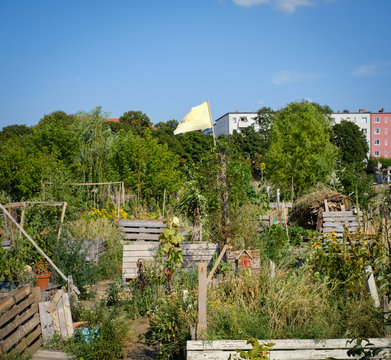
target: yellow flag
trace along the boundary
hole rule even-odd
[[[207,101],[195,107],[191,108],[191,110],[182,120],[174,132],[174,135],[186,132],[204,129],[212,127],[212,120],[210,114],[209,105]]]

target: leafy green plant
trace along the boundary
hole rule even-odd
[[[267,360],[270,358],[269,353],[270,355],[270,351],[275,344],[273,343],[264,343],[260,344],[257,339],[253,338],[251,338],[247,340],[247,344],[251,344],[253,348],[252,349],[248,351],[240,350],[236,350],[237,354],[233,355],[234,356],[230,355],[230,359],[235,359],[258,360]]]
[[[179,219],[175,217],[174,218],[166,222],[166,227],[163,232],[159,237],[160,244],[162,249],[163,253],[167,255],[166,266],[167,270],[167,274],[172,273],[176,267],[181,268],[183,261],[182,254],[182,250],[180,246],[180,242],[184,240],[184,237],[178,233],[177,228],[179,224]],[[166,276],[170,279],[169,275]]]
[[[374,347],[374,343],[373,345],[368,339],[362,338],[358,338],[356,339],[348,340],[347,342],[348,344],[355,343],[355,344],[352,348],[347,351],[348,356],[353,357],[360,360],[369,360],[374,358],[384,349],[380,347]],[[366,344],[364,346],[362,345],[365,340]]]

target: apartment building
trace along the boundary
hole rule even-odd
[[[371,113],[366,111],[365,109],[359,109],[359,112],[354,112],[332,113],[331,117],[333,121],[333,124],[341,123],[342,120],[350,121],[356,124],[360,129],[366,137],[369,148],[371,148]]]
[[[235,111],[237,112],[231,112],[227,113],[216,120],[214,126],[215,136],[217,137],[221,134],[225,134],[227,135],[232,134],[234,130],[240,133],[243,129],[252,126],[256,131],[259,130],[259,127],[255,120],[256,115],[257,117],[257,112],[241,112]]]
[[[391,113],[385,113],[383,108],[379,112],[375,113],[371,113],[371,138],[370,153],[372,157],[378,157],[391,158]]]

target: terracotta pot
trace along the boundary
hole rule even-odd
[[[42,290],[43,290],[47,289],[49,280],[50,276],[51,278],[51,273],[46,273],[48,274],[41,274],[37,275],[36,286],[37,286]]]

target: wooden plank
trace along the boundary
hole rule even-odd
[[[197,338],[200,339],[204,338],[207,327],[207,320],[206,316],[207,306],[207,267],[205,263],[199,263],[198,266],[199,291],[198,298],[198,315],[197,334]]]
[[[59,318],[57,308],[51,313],[53,323],[54,331],[58,333],[59,334],[61,334],[60,329]]]
[[[59,333],[62,337],[67,338],[68,333],[67,330],[65,316],[63,303],[63,299],[61,298],[57,305],[57,310],[59,326],[60,330]]]
[[[22,353],[25,349],[29,347],[31,343],[32,343],[38,338],[41,336],[41,327],[39,324],[33,332],[32,332],[19,343],[12,352],[13,353]]]
[[[155,250],[146,250],[128,251],[124,252],[123,257],[136,257],[140,258],[147,257],[154,257],[156,254],[157,253],[157,249]]]
[[[166,226],[163,221],[157,220],[122,220],[124,219],[118,221],[120,222],[118,223],[119,227],[123,228],[130,227],[148,227],[165,228]]]
[[[35,312],[36,314],[38,310],[38,308],[37,304],[33,303],[31,307],[26,311],[19,315],[13,318],[12,322],[0,330],[0,339],[3,339],[9,334],[26,321],[30,318],[34,316]]]
[[[270,351],[270,360],[301,360],[305,359],[318,360],[323,360],[328,358],[341,359],[353,359],[347,355],[347,349],[336,349],[334,350],[301,350],[291,351],[293,350],[285,351]],[[229,351],[217,351],[195,352],[188,352],[187,356],[187,360],[226,360],[230,359],[230,355],[238,354],[233,350]]]
[[[0,317],[0,327],[2,326],[13,318],[19,313],[27,307],[34,303],[34,295],[30,294],[27,299],[24,300],[19,304],[13,307],[12,308],[12,309],[5,313]]]
[[[125,233],[122,237],[126,240],[152,240],[157,241],[159,238],[159,234],[145,234],[147,233],[140,234],[136,234],[130,233],[132,234]]]
[[[21,288],[16,289],[12,291],[8,294],[8,298],[0,303],[0,314],[1,314],[7,310],[13,305],[29,295],[31,292],[31,287],[28,285]]]
[[[137,227],[125,227],[127,228],[122,228],[122,232],[123,231],[127,233],[144,233],[159,234],[163,233],[164,228],[155,228]]]
[[[322,213],[323,217],[329,216],[332,217],[349,216],[353,216],[351,215],[357,216],[357,214],[355,214],[351,211],[330,211],[328,212],[324,212]],[[359,216],[362,216],[363,213],[360,210]]]
[[[131,244],[129,244],[123,245],[123,251],[129,251],[148,250],[157,250],[159,246],[159,243],[157,242],[151,242],[137,241]]]
[[[48,305],[47,311],[48,313],[52,313],[56,307],[61,298],[64,293],[65,292],[61,289],[57,291],[53,298],[50,302],[49,307]]]
[[[63,352],[44,349],[40,349],[38,352],[33,355],[32,360],[67,360],[72,358],[68,356]]]
[[[228,248],[229,247],[225,244],[216,261],[207,278],[207,285],[210,282],[217,267],[222,259]]]
[[[370,264],[364,268],[365,275],[368,289],[374,302],[375,307],[377,308],[380,306],[380,302],[378,293],[372,268]]]
[[[71,310],[70,306],[69,297],[67,293],[64,293],[62,297],[64,307],[65,321],[67,330],[68,338],[72,337],[74,332],[73,323],[71,314]]]
[[[344,348],[348,349],[353,347],[355,345],[348,343],[349,339],[326,339],[322,340],[306,339],[272,339],[270,340],[257,340],[261,343],[274,343],[273,350],[291,350],[300,349],[304,350],[313,349],[327,349]],[[225,350],[234,349],[247,350],[252,348],[252,344],[246,344],[246,340],[209,340],[205,341],[201,340],[189,340],[187,343],[187,350]],[[370,338],[369,341],[375,345],[372,347],[391,347],[391,338]]]
[[[28,333],[36,327],[40,322],[39,314],[37,312],[28,322],[18,328],[17,331],[10,336],[5,340],[2,343],[2,349],[5,353],[9,350],[17,343]]]
[[[39,303],[39,310],[42,333],[43,344],[44,343],[45,343],[51,339],[54,335],[54,325],[53,321],[52,316],[51,314],[47,312],[47,310],[50,304],[49,300],[48,302],[45,302]]]

